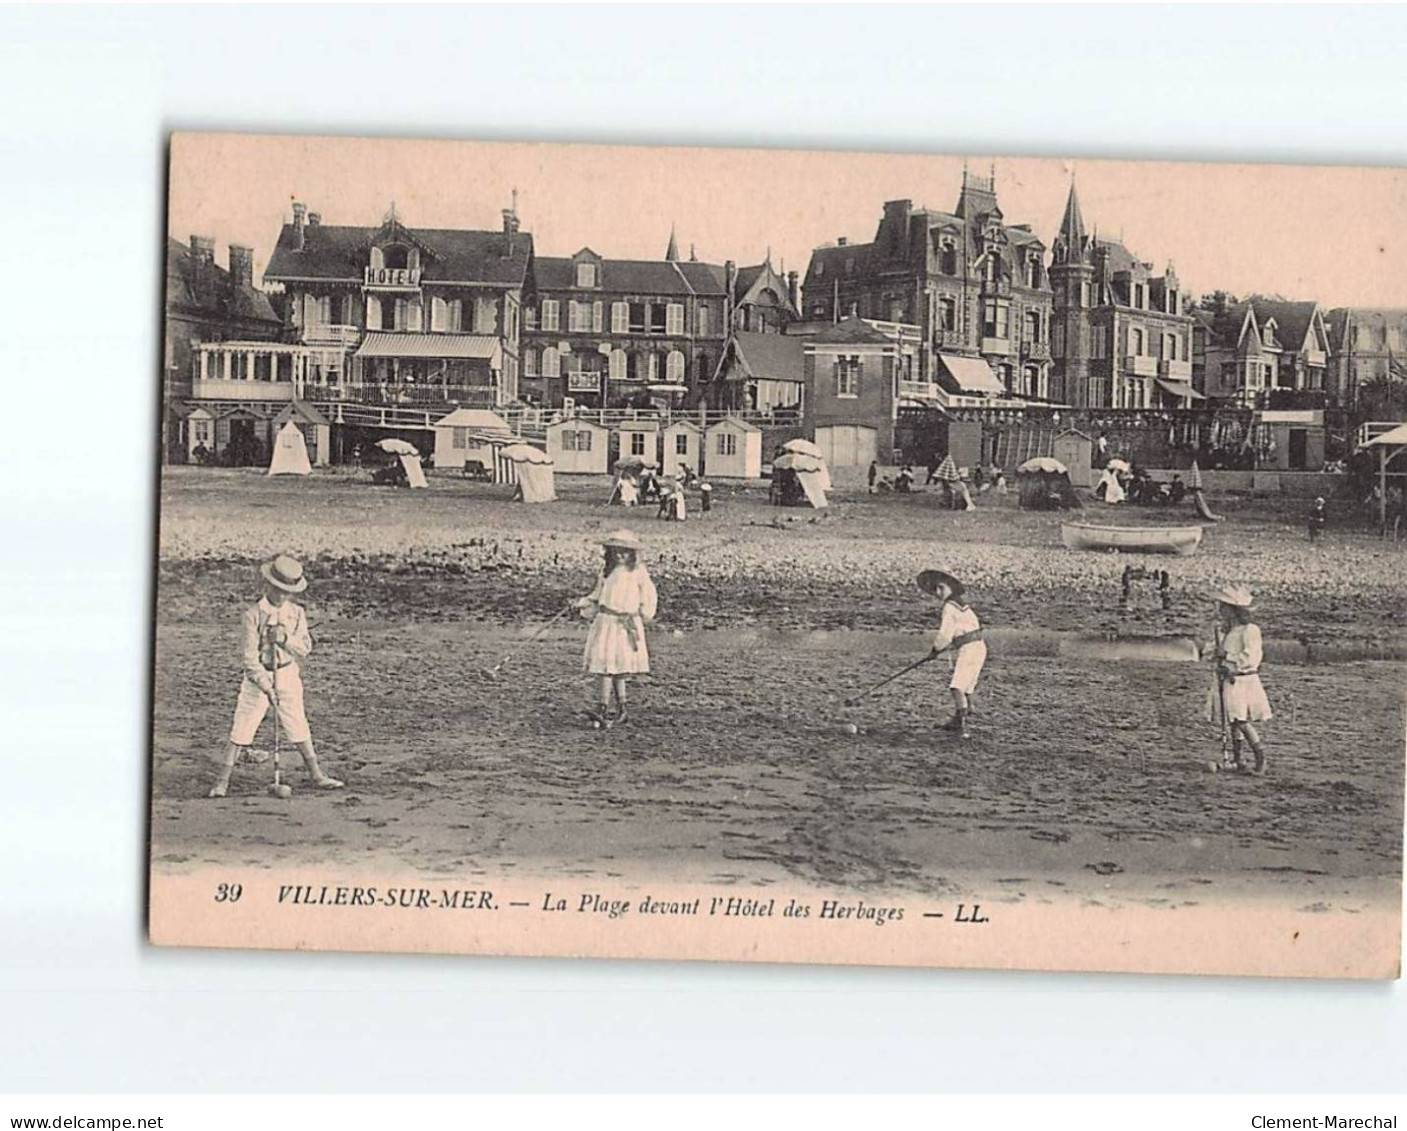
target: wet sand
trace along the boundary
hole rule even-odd
[[[591,533],[625,522],[567,485],[568,500],[538,509],[504,502],[502,490],[442,481],[415,497],[331,476],[293,484],[240,473],[174,472],[165,484],[157,642],[153,857],[159,870],[179,872],[209,865],[391,867],[455,876],[519,874],[759,886],[797,884],[944,898],[976,891],[990,900],[1188,907],[1255,894],[1307,910],[1353,911],[1399,898],[1403,787],[1403,663],[1391,661],[1269,665],[1264,677],[1278,717],[1264,728],[1273,762],[1266,779],[1206,772],[1220,738],[1200,717],[1209,673],[1196,663],[1110,662],[995,645],[976,703],[975,736],[965,744],[936,729],[947,713],[946,664],[924,669],[851,710],[842,699],[922,653],[933,607],[918,600],[910,578],[922,565],[943,564],[973,579],[971,600],[989,623],[1035,630],[1205,636],[1208,608],[1186,590],[1243,577],[1259,590],[1266,634],[1320,643],[1395,640],[1401,632],[1400,551],[1361,534],[1311,548],[1290,516],[1250,510],[1210,533],[1198,558],[1142,560],[1174,573],[1173,609],[1136,587],[1131,610],[1117,612],[1118,575],[1131,558],[1073,553],[1059,546],[1058,517],[992,507],[967,516],[938,511],[933,499],[841,497],[832,513],[777,512],[754,494],[725,496],[716,514],[678,527],[628,515],[652,547],[646,559],[661,588],[661,618],[650,634],[655,673],[634,683],[630,723],[604,734],[585,729],[580,621],[525,647],[495,682],[482,674],[542,618],[591,585]],[[323,759],[349,786],[335,795],[299,788],[290,803],[267,797],[268,768],[240,768],[227,802],[204,799],[238,686],[236,617],[252,596],[252,562],[283,546],[308,557],[316,650],[306,672],[309,714]],[[773,627],[806,633],[789,648]]]

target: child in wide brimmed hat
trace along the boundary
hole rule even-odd
[[[244,612],[241,657],[243,675],[233,722],[218,779],[208,795],[213,798],[225,797],[233,769],[242,752],[249,749],[271,702],[274,706],[284,734],[301,752],[304,763],[316,786],[329,789],[341,788],[343,783],[325,774],[318,762],[304,710],[301,665],[313,648],[304,609],[290,598],[308,588],[302,565],[289,555],[280,555],[261,566],[262,592],[260,600]]]
[[[1267,764],[1266,755],[1254,723],[1270,720],[1273,715],[1258,672],[1264,656],[1260,629],[1252,620],[1253,595],[1243,586],[1227,586],[1210,594],[1217,604],[1220,627],[1215,653],[1218,684],[1211,698],[1208,714],[1210,722],[1225,722],[1230,727],[1231,749],[1226,760],[1227,768],[1242,769],[1241,744],[1243,738],[1254,754],[1253,773],[1264,774]]]
[[[628,675],[650,671],[644,624],[654,618],[657,610],[657,593],[651,577],[637,559],[642,544],[632,531],[621,529],[600,539],[604,558],[602,572],[591,595],[576,602],[584,614],[593,617],[584,650],[583,670],[600,677],[599,708],[591,713],[594,720],[604,727],[626,720],[626,685]],[[616,702],[614,715],[611,710],[612,694]]]
[[[940,570],[925,570],[916,578],[919,588],[942,601],[940,622],[929,658],[935,658],[945,651],[953,650],[953,669],[949,686],[954,705],[954,715],[943,728],[958,732],[965,738],[970,736],[968,723],[970,700],[987,657],[987,651],[982,627],[976,614],[963,600],[964,586],[955,576]]]

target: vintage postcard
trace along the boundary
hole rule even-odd
[[[1385,169],[179,134],[170,141],[154,645],[149,932],[162,945],[1375,978],[1399,976],[1407,654],[1407,172]]]

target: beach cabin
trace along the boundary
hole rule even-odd
[[[644,460],[659,463],[659,423],[655,420],[627,420],[620,423],[616,429],[618,458],[623,459],[634,456]]]
[[[550,423],[546,429],[547,452],[559,474],[606,474],[608,469],[610,430],[588,419],[567,418]]]
[[[434,422],[434,467],[462,469],[468,464],[477,463],[492,474],[496,469],[495,450],[516,438],[504,418],[488,410],[460,408]],[[499,475],[494,474],[495,481],[501,481]]]
[[[670,474],[678,474],[681,466],[687,467],[696,474],[700,474],[704,436],[704,431],[698,424],[687,420],[678,420],[665,429],[662,441],[661,464],[662,470]]]
[[[314,466],[326,466],[330,459],[330,423],[317,408],[307,401],[293,400],[273,418],[273,432],[275,436],[290,421],[296,424],[302,433],[310,464]]]
[[[1093,486],[1094,480],[1092,464],[1093,440],[1090,436],[1076,429],[1068,429],[1058,434],[1054,442],[1053,457],[1067,468],[1072,486],[1079,488],[1088,488]]]
[[[209,460],[214,458],[216,448],[215,435],[214,416],[206,407],[196,406],[186,413],[186,435],[188,460],[193,463],[198,462],[199,458],[196,450],[203,446]]]
[[[758,427],[740,418],[728,417],[708,427],[705,433],[704,474],[710,478],[756,479],[761,477],[762,454],[762,432]]]
[[[1323,410],[1267,410],[1257,413],[1255,438],[1260,455],[1258,466],[1265,470],[1294,471],[1322,471],[1324,464],[1325,431]]]

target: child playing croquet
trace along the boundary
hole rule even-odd
[[[1225,768],[1242,770],[1241,743],[1243,738],[1254,754],[1253,773],[1264,774],[1268,763],[1255,723],[1268,720],[1273,717],[1259,674],[1263,653],[1261,632],[1251,618],[1253,595],[1242,586],[1228,586],[1211,594],[1217,605],[1219,623],[1215,653],[1217,682],[1210,705],[1209,719],[1229,727],[1231,747],[1225,759]]]
[[[603,570],[591,595],[576,602],[584,615],[594,616],[584,649],[583,670],[600,677],[598,708],[590,712],[594,725],[606,727],[626,720],[626,685],[629,674],[650,672],[644,624],[654,618],[657,608],[657,591],[647,571],[637,562],[642,543],[632,531],[621,529],[601,539],[604,555]],[[615,700],[615,713],[611,712],[612,693]]]
[[[341,788],[344,783],[325,774],[318,762],[304,710],[301,666],[313,647],[304,609],[290,598],[308,588],[302,565],[290,556],[280,555],[261,567],[262,593],[259,601],[244,612],[241,655],[243,675],[233,722],[218,779],[208,795],[213,798],[225,797],[233,769],[242,752],[249,748],[271,702],[275,706],[278,724],[289,741],[298,747],[313,782],[322,789]]]
[[[937,570],[924,570],[917,578],[918,587],[942,602],[941,616],[930,657],[935,658],[946,651],[953,651],[953,669],[949,686],[954,704],[954,714],[943,729],[959,732],[964,739],[970,736],[968,721],[970,701],[987,656],[983,630],[976,614],[963,600],[964,588],[961,582],[951,574]]]

